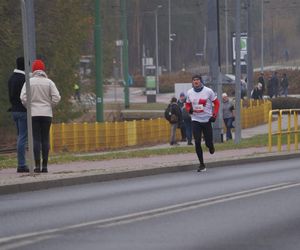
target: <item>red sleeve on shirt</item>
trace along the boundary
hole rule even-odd
[[[213,115],[216,117],[218,113],[220,105],[220,103],[218,99],[217,98],[213,101],[214,104],[214,108]]]
[[[192,106],[192,104],[187,102],[185,103],[185,107],[188,113],[189,113],[190,110]]]

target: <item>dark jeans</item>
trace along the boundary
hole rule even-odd
[[[228,118],[224,118],[223,121],[224,119],[224,123],[226,127],[226,140],[231,140],[232,138],[232,134],[231,129],[234,128],[233,124],[234,118],[232,117]]]
[[[40,154],[42,150],[43,167],[47,167],[49,150],[50,148],[49,134],[50,128],[52,122],[52,118],[51,117],[41,116],[33,116],[32,119],[33,136],[34,144],[34,155],[36,166],[37,167],[39,167],[40,163]]]
[[[17,151],[18,167],[24,167],[26,164],[26,158],[25,153],[26,149],[27,137],[27,113],[25,112],[12,112],[12,115],[16,125],[17,129],[18,138],[17,139]]]
[[[185,141],[187,137],[186,133],[186,129],[184,121],[181,121],[180,124],[181,138],[182,141]]]
[[[186,137],[188,141],[188,143],[191,143],[192,141],[192,121],[190,120],[184,120],[185,127],[186,133]]]
[[[192,121],[192,126],[193,134],[195,142],[195,149],[200,163],[202,164],[204,163],[203,156],[203,151],[201,146],[201,142],[202,134],[203,134],[205,142],[205,144],[209,149],[214,148],[213,141],[213,133],[212,126],[210,122],[202,123],[196,121]]]

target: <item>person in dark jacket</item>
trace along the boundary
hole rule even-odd
[[[282,79],[281,80],[281,85],[282,93],[286,98],[288,94],[288,85],[289,85],[286,73],[283,73]]]
[[[222,107],[223,119],[226,129],[226,141],[231,140],[232,138],[232,128],[234,128],[233,123],[235,119],[234,112],[233,114],[234,107],[233,103],[229,99],[228,95],[224,92],[222,95],[222,100],[223,104]]]
[[[279,80],[277,74],[277,72],[275,71],[271,79],[271,86],[273,90],[273,94],[277,99],[279,92]]]
[[[8,86],[9,100],[12,107],[8,110],[12,112],[12,116],[17,128],[17,157],[18,161],[17,172],[30,172],[26,164],[26,159],[25,155],[27,139],[27,110],[22,104],[20,97],[21,90],[25,82],[24,61],[24,57],[20,57],[16,59],[16,64],[17,68],[15,69],[13,73],[10,77],[8,81]]]
[[[251,93],[251,98],[255,100],[261,100],[263,99],[262,88],[262,84],[259,82],[254,88]]]
[[[173,97],[170,103],[172,112],[171,110],[171,112],[172,114],[169,121],[171,126],[170,144],[171,145],[178,145],[177,141],[176,140],[176,130],[179,126],[180,121],[182,120],[182,116],[181,111],[177,103],[177,98],[175,97]]]
[[[185,124],[183,118],[179,123],[179,125],[181,133],[181,141],[184,142],[186,141],[187,137],[186,133],[186,129]],[[177,103],[179,107],[181,110],[182,112],[185,105],[185,100],[186,98],[184,93],[182,91],[182,94],[181,92],[178,100]]]
[[[259,78],[258,79],[258,83],[259,81],[262,85],[262,94],[264,94],[266,87],[265,85],[264,74],[265,73],[261,72]]]

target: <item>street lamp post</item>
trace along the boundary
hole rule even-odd
[[[261,0],[261,72],[265,71],[264,70],[264,4],[267,4],[271,1]]]
[[[154,12],[155,16],[155,46],[156,62],[156,70],[155,68],[156,76],[156,89],[157,95],[159,92],[159,64],[158,42],[158,9],[162,7],[162,5],[158,5]]]
[[[169,42],[168,40],[169,44],[169,72],[170,74],[172,70],[171,61],[171,56],[172,58],[171,51],[171,44],[172,40],[171,33],[171,2],[172,1],[168,0],[168,25],[169,25],[168,29],[169,37],[168,35]]]
[[[31,101],[30,80],[29,75],[30,69],[33,61],[36,57],[35,25],[34,8],[34,0],[21,0],[22,27],[23,37],[23,43],[25,66],[25,79],[27,98],[27,117],[28,139],[28,154],[29,160],[28,158],[30,174],[33,175],[34,158],[33,149],[32,123],[31,116]]]
[[[263,34],[264,19],[263,12],[264,14],[264,0],[261,0],[261,72],[265,71],[264,70],[264,61],[263,63],[264,59],[264,34]]]
[[[225,0],[225,49],[226,65],[226,72],[228,75],[229,71],[229,58],[228,41],[228,5],[227,0]]]
[[[199,72],[201,72],[201,68],[203,60],[204,53],[200,52],[198,52],[194,55],[197,57],[199,57]]]

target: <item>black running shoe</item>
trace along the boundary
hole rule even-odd
[[[21,166],[23,167],[18,167],[17,169],[17,173],[28,173],[29,172],[29,168],[26,166]]]
[[[199,169],[198,167],[197,172],[205,172],[207,170],[205,165],[203,164],[204,163],[200,164]]]
[[[209,149],[210,154],[214,154],[215,150],[214,146],[213,146],[210,148]]]
[[[34,170],[35,173],[40,173],[41,171],[39,167],[35,167]]]
[[[43,173],[48,173],[48,171],[47,167],[43,167],[41,171]]]

